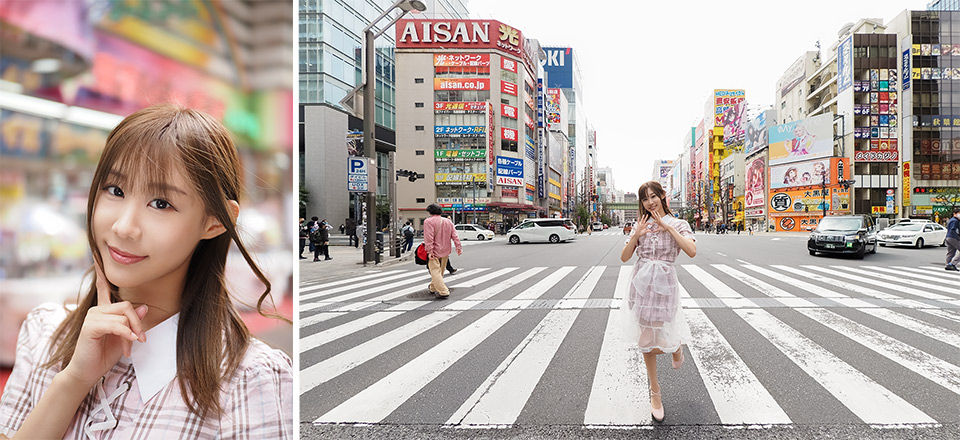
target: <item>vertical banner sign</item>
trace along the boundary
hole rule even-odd
[[[851,86],[853,81],[852,60],[852,34],[839,46],[838,55],[838,93],[842,92]]]
[[[911,58],[910,53],[912,49],[908,49],[902,52],[902,74],[901,72],[902,89],[904,92],[910,88],[911,76],[910,62]]]
[[[493,186],[494,176],[493,170],[494,160],[495,132],[495,120],[494,122],[495,114],[493,104],[488,102],[487,105],[488,129],[487,131],[488,135],[488,145],[487,156],[488,160],[487,175],[487,181],[488,189],[492,190]]]
[[[911,192],[910,182],[911,178],[910,162],[903,162],[903,181],[902,190],[903,192],[902,197],[904,209],[904,212],[907,212],[906,207],[910,206],[911,202],[910,198]]]
[[[546,199],[544,184],[545,186],[544,153],[545,134],[544,125],[544,96],[543,79],[538,77],[537,84],[537,100],[538,122],[537,173],[537,193],[538,199]]]

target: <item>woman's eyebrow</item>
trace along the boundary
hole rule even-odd
[[[173,192],[186,196],[190,195],[187,192],[173,185],[159,182],[154,182],[146,185],[146,187],[152,190],[167,193]],[[110,171],[108,175],[111,177],[121,181],[129,181],[126,175],[117,171]]]

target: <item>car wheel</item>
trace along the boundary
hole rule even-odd
[[[477,239],[480,241],[482,241],[486,238],[481,234],[480,233],[477,237]]]
[[[870,253],[872,254],[876,254],[877,250],[877,243],[875,242],[873,247]]]
[[[557,234],[553,234],[549,237],[549,241],[552,243],[559,243],[560,239],[558,235]]]
[[[856,254],[857,259],[863,259],[865,255],[866,251],[866,244],[864,244],[859,250]]]
[[[924,247],[924,241],[922,237],[919,237],[915,245],[917,249],[920,249]]]
[[[509,242],[512,244],[518,244],[520,241],[519,237],[515,235],[513,235],[509,237]]]
[[[808,250],[810,255],[812,256],[816,256],[817,252],[813,250]]]
[[[941,244],[940,247],[946,247],[946,243],[945,238],[944,240]]]
[[[887,244],[883,243],[878,244],[882,247],[886,247],[886,245]]]

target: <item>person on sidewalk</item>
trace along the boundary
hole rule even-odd
[[[331,226],[330,226],[324,222],[318,224],[316,229],[311,232],[310,236],[310,240],[315,246],[314,261],[320,261],[319,255],[322,253],[325,257],[325,260],[333,260],[329,255],[329,238]]]
[[[352,219],[348,219],[345,228],[345,232],[348,237],[350,241],[350,245],[354,246],[355,248],[359,248],[359,239],[357,235],[357,227],[356,220]]]
[[[307,244],[308,239],[309,235],[309,229],[304,218],[299,218],[299,259],[304,259],[308,258],[302,255]]]
[[[458,256],[462,254],[462,247],[452,222],[448,219],[441,217],[442,209],[436,204],[430,204],[426,210],[431,216],[424,221],[424,243],[428,256],[428,266],[431,276],[431,282],[427,289],[442,299],[449,297],[449,288],[443,283],[443,275],[451,250],[451,239],[455,245]]]
[[[405,241],[404,245],[402,248],[402,252],[408,252],[412,250],[415,232],[411,224],[411,221],[407,221],[402,228],[401,231],[403,234]]]
[[[641,185],[638,192],[640,196],[638,216],[639,220],[621,253],[621,261],[627,263],[635,254],[638,258],[633,267],[626,297],[621,303],[625,330],[629,341],[636,341],[642,354],[648,378],[653,421],[662,422],[665,414],[657,370],[657,355],[671,353],[673,368],[679,369],[684,360],[683,340],[690,337],[680,302],[679,283],[674,263],[681,250],[692,258],[696,255],[696,239],[687,222],[672,216],[667,201],[666,194],[659,182],[651,181]]]
[[[945,241],[948,248],[946,259],[946,263],[945,270],[952,271],[960,271],[957,266],[960,262],[960,208],[954,208],[952,217],[947,224],[947,234]]]

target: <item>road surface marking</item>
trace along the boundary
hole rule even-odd
[[[861,275],[853,274],[817,266],[804,265],[803,268],[810,269],[840,277],[859,281],[863,283],[897,291],[929,299],[941,300],[950,299],[949,297],[903,286],[891,285],[889,280],[883,281],[874,280]],[[882,279],[884,277],[877,277]]]
[[[586,425],[631,425],[650,424],[651,420],[647,378],[641,352],[637,346],[626,341],[622,319],[624,315],[619,309],[614,309],[609,312],[606,327],[583,422]]]
[[[308,285],[310,286],[304,286],[299,289],[300,293],[310,292],[328,287],[333,287],[365,280],[393,275],[404,272],[406,271],[396,270],[394,271],[390,271],[377,273],[356,277],[352,277],[337,281],[327,283]]]
[[[684,315],[690,326],[691,334],[696,336],[687,341],[693,360],[723,424],[785,424],[792,423],[787,415],[702,310],[685,310]]]
[[[871,379],[766,311],[755,309],[734,311],[812,378],[820,384],[864,422],[871,424],[935,423],[937,422],[915,407]]]

